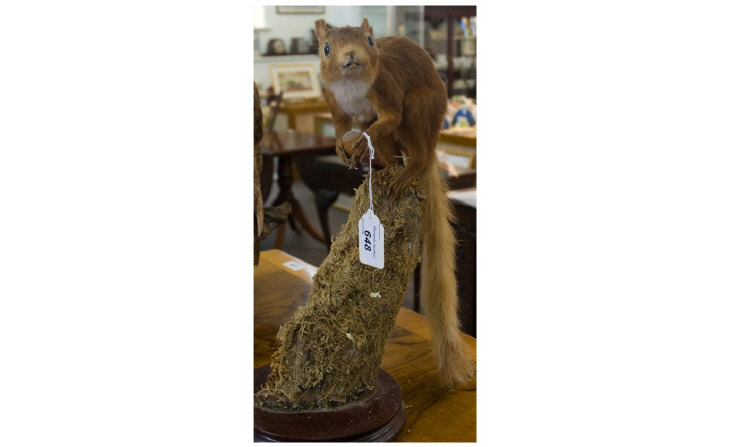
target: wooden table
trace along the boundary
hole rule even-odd
[[[293,101],[287,100],[283,101],[279,109],[279,113],[283,113],[287,115],[288,121],[288,128],[298,130],[309,132],[314,132],[313,123],[313,115],[318,113],[329,112],[329,108],[327,103],[322,97],[312,99]]]
[[[318,156],[311,160],[307,157],[302,162],[301,173],[304,181],[309,188],[316,192],[316,205],[321,228],[329,249],[331,244],[331,235],[328,220],[328,210],[342,192],[350,194],[361,185],[365,178],[368,167],[364,162],[359,169],[353,169],[348,166],[336,155]],[[458,177],[447,177],[449,190],[476,187],[476,170],[456,166]]]
[[[327,125],[333,126],[333,121],[332,116],[330,112],[326,111],[327,112],[317,113],[313,115],[313,129],[316,134],[323,134],[324,130],[322,129]]]
[[[475,148],[476,148],[476,131],[472,129],[466,129],[464,130],[455,128],[450,130],[441,130],[438,141],[442,143],[448,143]],[[313,132],[317,134],[322,134],[324,126],[329,125],[333,126],[333,121],[331,113],[326,110],[319,113],[313,114]]]
[[[293,157],[298,154],[319,155],[335,153],[335,139],[293,130],[276,132],[264,132],[260,145],[265,155],[270,155],[278,157],[277,175],[280,193],[271,205],[275,206],[287,200],[292,205],[292,213],[289,219],[289,223],[295,231],[300,231],[295,223],[299,222],[302,228],[314,238],[324,243],[327,241],[320,232],[312,226],[305,215],[302,207],[292,193],[293,176],[292,169]],[[284,227],[279,227],[275,247],[279,248],[283,245]]]
[[[406,423],[395,441],[476,442],[476,389],[456,391],[448,391],[439,385],[433,357],[428,326],[424,316],[402,307],[398,314],[384,357],[381,367],[396,379],[402,389],[406,412]],[[258,368],[269,363],[279,326],[287,321],[296,309],[306,302],[316,268],[279,250],[262,251],[259,263],[255,271],[254,308],[254,367]],[[464,336],[474,350],[475,357],[476,340],[468,336]],[[282,265],[293,260],[292,268]]]
[[[449,143],[476,148],[476,130],[470,130],[462,131],[459,129],[458,131],[448,130],[441,131],[439,138],[439,142]]]

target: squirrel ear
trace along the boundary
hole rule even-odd
[[[319,19],[315,21],[315,30],[319,40],[324,40],[326,34],[328,29],[326,25],[325,19]]]
[[[370,27],[369,22],[367,18],[363,18],[363,20],[362,24],[360,28],[371,35],[373,35],[373,30],[371,26]]]

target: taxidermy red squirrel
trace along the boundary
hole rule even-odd
[[[337,154],[353,168],[364,156],[370,156],[364,134],[350,146],[344,146],[342,138],[355,122],[371,137],[378,164],[386,166],[403,163],[404,167],[388,186],[389,197],[396,197],[416,176],[421,176],[425,185],[426,205],[420,231],[424,247],[421,288],[431,329],[439,369],[442,379],[449,385],[464,385],[473,380],[475,365],[460,334],[457,312],[457,296],[455,274],[455,237],[450,223],[453,217],[445,183],[439,174],[435,149],[447,106],[446,88],[427,53],[417,43],[406,37],[382,37],[375,39],[369,22],[365,17],[360,27],[327,28],[323,18],[314,23],[319,42],[320,70],[324,95],[331,111],[337,140]]]

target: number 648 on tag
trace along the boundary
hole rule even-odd
[[[378,217],[370,210],[362,216],[359,222],[359,255],[361,263],[381,269],[384,267],[384,231]]]

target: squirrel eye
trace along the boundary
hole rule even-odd
[[[326,56],[329,56],[330,52],[330,49],[329,44],[327,41],[324,46],[324,52]]]
[[[374,46],[374,42],[372,36],[368,36],[368,43],[371,45],[369,46]]]

